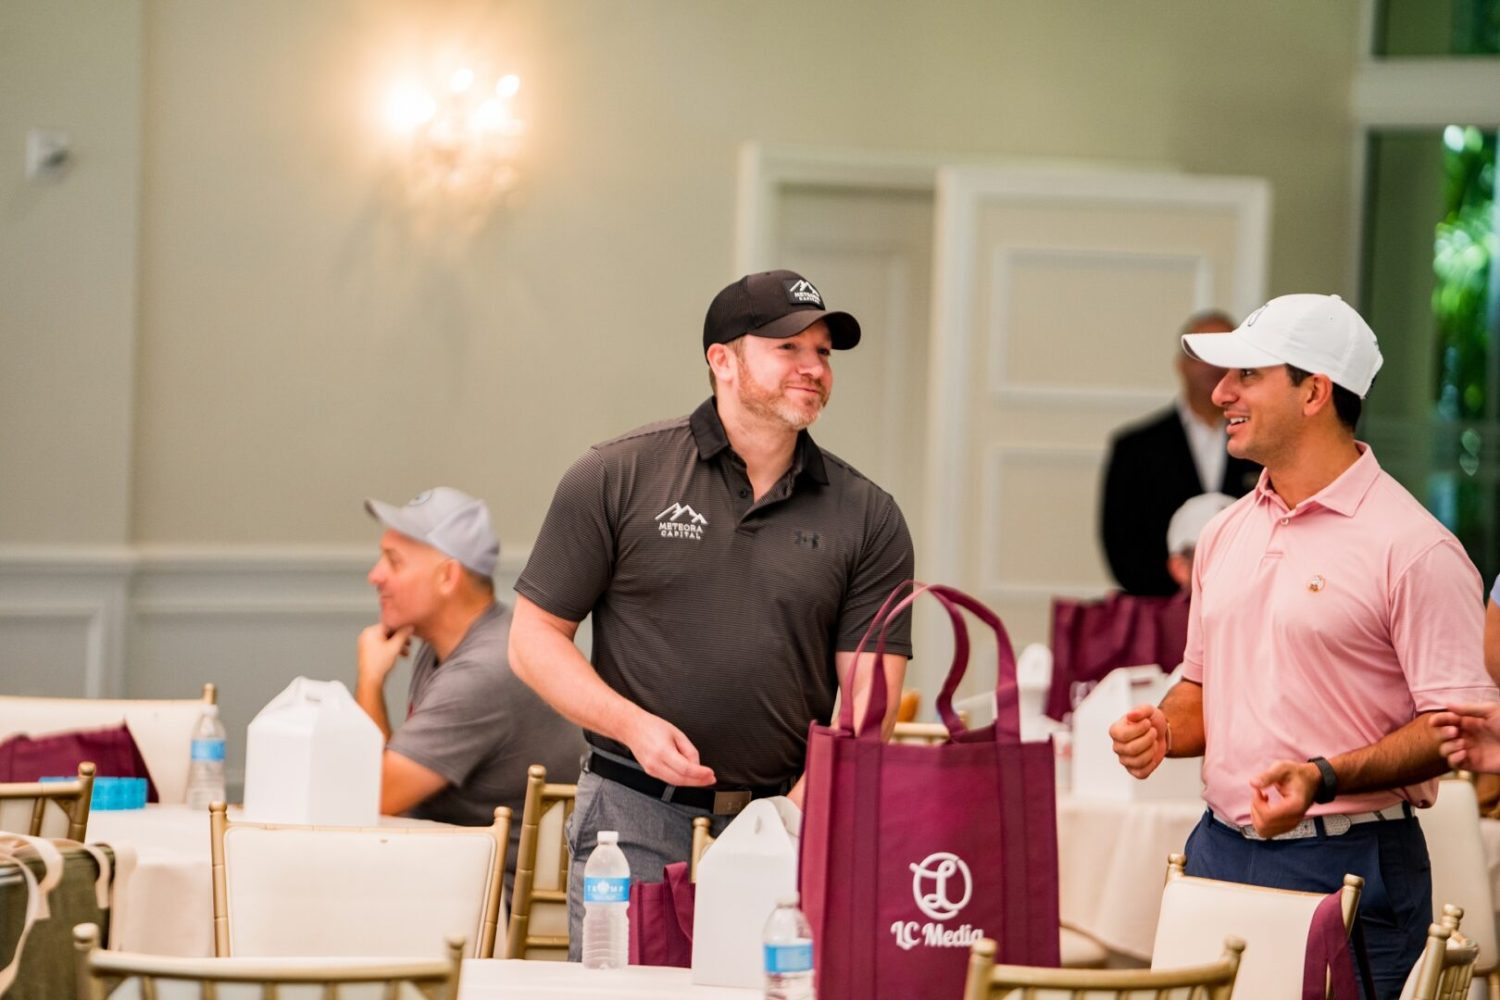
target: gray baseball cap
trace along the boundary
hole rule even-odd
[[[453,558],[469,569],[483,576],[493,577],[501,548],[492,528],[488,509],[482,501],[450,487],[436,487],[419,494],[400,507],[374,499],[365,499],[365,509],[378,521],[401,534],[428,545]]]

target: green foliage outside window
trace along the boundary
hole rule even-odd
[[[1446,461],[1439,464],[1441,482],[1433,482],[1435,495],[1447,495],[1438,512],[1472,553],[1485,548],[1484,540],[1493,512],[1486,508],[1492,501],[1486,482],[1494,476],[1479,477],[1482,436],[1474,424],[1497,419],[1496,404],[1500,387],[1492,384],[1491,364],[1494,314],[1500,303],[1493,291],[1493,263],[1500,249],[1495,224],[1496,135],[1473,127],[1449,126],[1444,132],[1444,215],[1435,228],[1433,263],[1436,280],[1431,303],[1437,331],[1434,397],[1439,424],[1451,422],[1457,431],[1455,436],[1442,435]]]

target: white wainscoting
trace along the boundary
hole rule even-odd
[[[245,729],[258,710],[297,676],[343,681],[353,691],[355,672],[355,639],[360,629],[376,620],[379,605],[365,577],[376,554],[369,548],[153,548],[83,549],[38,547],[0,549],[0,693],[81,697],[193,697],[208,680],[218,685],[221,709],[229,737],[229,779],[234,793],[242,781]],[[506,550],[496,576],[497,596],[508,602],[529,550]],[[409,665],[403,662],[387,684],[388,710],[395,721],[404,717]]]

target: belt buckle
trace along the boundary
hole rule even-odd
[[[747,790],[715,790],[712,811],[716,815],[722,815],[733,816],[744,810],[751,800],[751,792]]]

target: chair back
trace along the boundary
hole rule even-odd
[[[0,783],[0,831],[25,832],[32,836],[43,836],[45,826],[51,826],[46,807],[49,801],[58,807],[56,811],[66,823],[65,832],[55,831],[72,841],[85,841],[96,766],[86,761],[78,764],[75,780],[59,782],[36,782]]]
[[[973,944],[963,1000],[1074,1000],[1085,997],[1091,1000],[1150,998],[1154,1000],[1228,1000],[1233,994],[1245,942],[1230,936],[1223,941],[1219,960],[1201,965],[1161,970],[1057,969],[994,964],[997,943],[987,938]]]
[[[59,698],[0,696],[0,739],[17,734],[40,736],[61,732],[126,724],[149,771],[162,804],[180,804],[185,802],[191,736],[204,705],[216,701],[216,687],[205,684],[200,698],[173,700],[133,699]]]
[[[1424,950],[1401,995],[1412,1000],[1466,1000],[1474,972],[1475,961],[1479,951],[1478,945],[1456,930],[1463,913],[1462,909],[1449,905],[1439,923],[1430,924]]]
[[[1481,976],[1500,966],[1494,902],[1472,775],[1461,772],[1438,783],[1437,799],[1431,808],[1416,811],[1430,849],[1434,914],[1440,914],[1445,904],[1456,904],[1465,912],[1463,936],[1480,948],[1475,968]]]
[[[949,734],[945,725],[941,723],[896,722],[891,737],[891,743],[927,745],[946,743],[949,739]]]
[[[1168,875],[1163,892],[1151,964],[1153,971],[1204,964],[1217,954],[1225,938],[1233,935],[1248,946],[1238,974],[1240,997],[1301,996],[1304,957],[1314,912],[1327,894],[1266,888],[1183,875],[1184,856],[1176,853],[1169,858]],[[1351,925],[1363,885],[1363,878],[1346,874],[1342,891],[1342,913],[1346,929]]]
[[[944,723],[896,722],[892,731],[891,742],[901,744],[931,745],[949,742],[950,735]],[[963,727],[968,727],[968,717],[966,712],[956,712]]]
[[[505,958],[551,958],[565,961],[569,944],[567,910],[569,855],[566,842],[566,822],[572,811],[576,794],[576,784],[548,784],[544,765],[530,765],[515,870],[505,951]]]
[[[220,957],[381,956],[434,952],[447,937],[461,936],[475,943],[470,957],[489,958],[493,955],[511,817],[508,807],[497,808],[490,827],[422,826],[328,827],[263,824],[229,820],[222,802],[210,806],[215,953]]]
[[[714,842],[716,838],[710,834],[711,820],[706,816],[698,816],[692,820],[692,836],[690,860],[689,865],[690,881],[696,883],[699,863],[703,854]]]
[[[362,1000],[366,998],[426,1000],[457,1000],[464,947],[463,938],[447,939],[441,960],[290,958],[270,962],[260,959],[218,958],[181,958],[100,950],[98,926],[84,923],[74,929],[77,970],[77,996],[82,1000],[107,1000],[124,984],[133,982],[140,996],[165,1000],[214,997],[218,1000]]]

